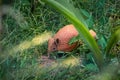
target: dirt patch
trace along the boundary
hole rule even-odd
[[[41,67],[49,67],[56,63],[56,61],[52,59],[48,58],[48,56],[42,56],[38,59],[38,63],[39,62]]]

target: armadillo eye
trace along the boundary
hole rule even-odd
[[[57,48],[53,48],[54,52],[56,49]]]

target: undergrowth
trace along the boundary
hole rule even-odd
[[[74,66],[70,65],[66,67],[66,65],[59,65],[51,68],[47,67],[40,68],[40,62],[38,61],[42,55],[47,55],[47,36],[45,37],[40,37],[45,41],[38,44],[36,43],[30,44],[36,40],[36,36],[40,36],[48,32],[50,32],[53,34],[49,36],[51,36],[57,32],[61,27],[67,24],[70,24],[69,20],[68,20],[62,15],[44,3],[40,0],[14,0],[10,5],[13,9],[19,11],[23,17],[23,20],[19,21],[16,21],[16,19],[10,15],[6,13],[7,14],[2,15],[2,31],[0,37],[0,56],[1,54],[0,61],[0,80],[93,80],[94,76],[95,75],[99,73],[99,72],[95,64],[92,55],[91,57],[91,52],[87,46],[88,45],[84,44],[73,51],[65,54],[64,56],[60,57],[56,57],[56,54],[51,54],[52,58],[53,58],[59,62],[59,59],[64,59],[70,56],[73,56],[76,60],[77,58],[75,57],[80,57],[83,62],[78,64]],[[105,45],[106,46],[104,43],[108,40],[110,35],[111,35],[110,31],[114,32],[115,26],[120,24],[120,9],[119,11],[120,4],[119,6],[120,2],[119,0],[90,0],[92,1],[84,0],[71,0],[75,3],[73,3],[77,8],[81,8],[85,10],[92,15],[93,18],[91,24],[88,25],[90,25],[90,29],[94,29],[96,31],[98,38],[97,37],[98,44],[103,47],[100,47],[102,51]],[[119,52],[120,51],[120,47],[119,42],[117,47],[118,49],[119,50],[113,49],[113,53]],[[102,44],[99,40],[104,40]],[[62,51],[57,53],[62,53],[63,55]],[[65,55],[68,54],[67,56]]]

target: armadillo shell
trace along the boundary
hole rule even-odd
[[[75,48],[77,47],[78,43],[79,42],[76,42],[71,45],[69,43],[70,39],[78,35],[78,33],[74,26],[72,25],[68,25],[64,27],[59,30],[54,37],[54,39],[59,39],[59,45],[57,47],[58,52],[59,51],[63,51],[67,52],[71,51]]]
[[[77,41],[76,43],[74,43],[71,45],[67,44],[61,45],[57,48],[59,52],[60,51],[69,52],[75,49],[78,45]]]

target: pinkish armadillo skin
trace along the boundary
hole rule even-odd
[[[77,36],[78,34],[78,32],[77,31],[73,25],[67,25],[62,28],[55,34],[53,38],[49,39],[48,44],[48,52],[57,51],[63,51],[67,52],[71,51],[77,46],[77,42],[71,45],[69,45],[69,40],[73,37]],[[59,43],[58,43],[56,47],[56,44],[54,44],[54,40],[57,40],[55,39],[59,39]]]
[[[55,36],[54,35],[54,39],[59,39],[60,44],[58,45],[57,50],[62,51],[72,51],[77,45],[77,43],[75,43],[71,45],[69,45],[69,43],[70,39],[78,35],[78,33],[74,26],[72,25],[68,25],[66,26],[65,26],[59,30]]]

